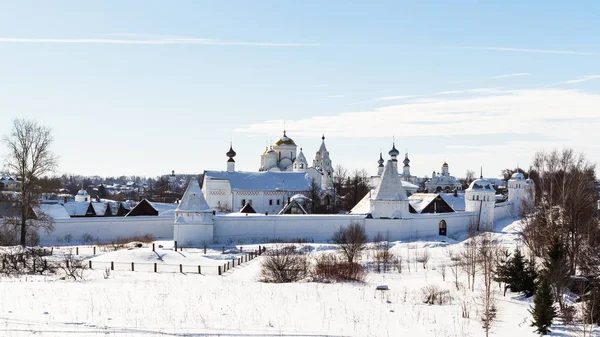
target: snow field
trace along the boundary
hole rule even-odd
[[[228,271],[223,276],[173,273],[132,272],[116,270],[105,280],[101,267],[89,271],[85,280],[79,282],[65,281],[50,277],[0,279],[0,336],[79,336],[117,335],[122,336],[342,336],[483,336],[478,298],[481,289],[477,284],[474,292],[466,288],[466,275],[460,274],[461,289],[456,289],[452,274],[447,269],[445,282],[437,269],[450,262],[448,251],[461,249],[464,243],[445,237],[445,243],[438,240],[393,243],[392,252],[404,260],[402,274],[395,271],[384,274],[369,272],[365,283],[345,283],[325,284],[306,282],[287,284],[266,284],[258,281],[261,257]],[[499,290],[497,320],[491,329],[494,336],[536,336],[530,326],[529,301],[509,292],[504,298]],[[166,248],[157,252],[165,262],[198,264],[221,263],[229,254],[220,255],[220,247],[214,247],[205,257],[202,250],[183,250],[182,254]],[[145,262],[158,260],[149,247],[106,253],[93,258],[94,263],[123,260]],[[434,283],[451,294],[452,302],[446,305],[425,305],[421,288]],[[517,243],[514,231],[518,223],[505,222],[498,225],[495,238],[512,251]],[[327,244],[305,244],[300,247],[313,256],[334,251],[335,246]],[[553,328],[559,336],[576,336],[576,329],[558,325]],[[426,270],[419,261],[415,264],[416,255],[425,251],[431,256]],[[467,303],[470,318],[462,318],[462,306]],[[389,291],[376,291],[375,287],[382,284],[389,285]],[[373,251],[366,251],[362,263],[372,259]],[[411,265],[409,273],[406,260],[409,255]],[[243,250],[258,249],[249,246]],[[477,274],[476,282],[482,278]]]

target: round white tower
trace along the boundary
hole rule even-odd
[[[323,134],[321,145],[319,149],[316,153],[315,158],[313,161],[313,167],[320,169],[322,175],[321,184],[321,189],[326,189],[332,187],[332,181],[333,169],[330,157],[324,141],[325,137]]]
[[[403,175],[407,181],[410,177],[410,160],[408,157],[408,153],[406,153],[405,156],[405,158],[403,162],[404,163],[403,170]]]
[[[91,200],[90,196],[87,191],[82,188],[82,189],[78,191],[77,195],[75,197],[75,201],[78,202],[88,202]]]
[[[468,189],[465,192],[465,211],[476,213],[473,218],[474,222],[473,224],[478,230],[491,229],[494,222],[495,190],[491,183],[488,180],[480,178],[472,182]]]

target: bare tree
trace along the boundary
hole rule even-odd
[[[349,263],[353,263],[356,258],[360,257],[361,252],[366,248],[367,236],[364,227],[357,223],[353,223],[345,227],[340,227],[340,229],[333,234],[332,242],[339,245],[339,248],[346,257]]]
[[[451,250],[448,250],[447,253],[451,261],[450,268],[451,273],[454,279],[455,286],[457,290],[460,288],[460,284],[458,280],[462,270],[463,270],[461,262],[461,256]]]
[[[588,249],[597,243],[590,240],[597,236],[599,230],[596,216],[595,166],[588,161],[583,154],[576,154],[571,148],[560,151],[555,150],[549,153],[540,152],[535,155],[532,169],[537,173],[536,189],[536,202],[534,212],[524,218],[525,225],[522,234],[525,242],[532,253],[542,258],[551,238],[556,237],[563,243],[566,250],[569,273],[573,275],[578,267],[583,266],[590,260],[585,254],[596,249]]]
[[[478,236],[472,236],[470,240],[466,242],[464,247],[461,253],[461,266],[467,277],[468,282],[467,284],[474,292],[474,287],[478,261],[479,256],[478,251],[479,247],[478,240]]]
[[[482,271],[483,283],[483,287],[481,297],[482,312],[483,314],[482,318],[483,326],[487,337],[491,328],[492,324],[496,317],[496,291],[493,284],[495,273],[497,243],[492,240],[490,233],[483,233],[478,248],[479,257],[477,261]]]
[[[308,260],[306,255],[304,255],[297,251],[295,246],[291,245],[287,245],[283,246],[276,246],[269,250],[264,257],[261,266],[261,274],[263,282],[284,283],[294,282],[306,277],[308,270]]]
[[[47,230],[53,230],[51,221],[35,221],[37,216],[34,211],[38,205],[41,191],[38,182],[42,176],[53,171],[57,164],[57,157],[51,152],[50,147],[53,139],[50,130],[34,121],[19,119],[14,119],[11,132],[2,139],[8,148],[8,152],[5,165],[9,173],[15,175],[20,181],[20,192],[19,201],[20,213],[13,225],[20,227],[20,244],[25,247],[27,243],[27,234],[29,229],[36,230],[40,226]]]
[[[436,268],[437,272],[442,276],[444,283],[445,281],[446,273],[447,269],[446,264],[443,262],[442,262],[438,264]]]

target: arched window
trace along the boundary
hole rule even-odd
[[[442,219],[439,223],[439,235],[442,236],[446,236],[447,234],[447,225],[446,221]]]
[[[479,196],[476,196],[476,200],[479,201]]]

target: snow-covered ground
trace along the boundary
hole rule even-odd
[[[95,269],[88,271],[84,281],[67,281],[48,276],[0,279],[0,336],[96,336],[107,335],[130,336],[438,336],[482,336],[481,313],[478,303],[479,288],[472,292],[466,288],[466,275],[460,275],[461,289],[457,290],[450,270],[446,270],[446,280],[441,279],[440,266],[449,264],[449,251],[458,251],[464,244],[464,237],[450,238],[441,237],[437,240],[409,242],[394,242],[392,251],[405,261],[402,272],[395,271],[384,274],[370,272],[365,283],[345,283],[327,284],[304,282],[289,284],[266,284],[258,281],[261,258],[255,259],[234,268],[221,276],[207,270],[200,275],[192,269],[181,274],[174,270],[166,270],[167,265],[202,266],[208,268],[241,256],[247,251],[257,249],[258,245],[244,247],[244,253],[229,247],[226,254],[221,254],[221,247],[211,247],[205,256],[202,249],[187,249],[176,253],[167,242],[160,242],[164,247],[154,252],[149,247],[101,253],[91,258]],[[492,328],[492,336],[535,336],[528,311],[531,301],[509,292],[505,298],[498,292],[498,317]],[[496,224],[494,236],[511,251],[518,243],[518,222],[506,221]],[[450,292],[453,301],[446,305],[424,305],[421,289],[430,283]],[[315,255],[333,251],[336,247],[326,244],[305,244],[305,249]],[[578,336],[577,328],[558,325],[553,327],[554,336]],[[416,256],[426,250],[431,256],[426,269],[414,260]],[[110,265],[110,261],[121,262],[125,267],[112,271],[106,279],[104,267]],[[132,273],[126,266],[132,262],[144,266],[159,264],[159,273],[153,273],[151,267],[138,267]],[[461,307],[468,306],[470,318],[463,318]],[[375,286],[384,284],[389,287],[389,291],[376,291]],[[367,260],[372,253],[367,251],[362,260]],[[406,261],[407,257],[410,261],[410,272]]]

